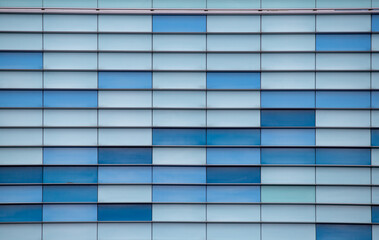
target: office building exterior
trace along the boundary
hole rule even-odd
[[[0,240],[379,240],[379,27],[379,0],[69,0],[0,0]]]

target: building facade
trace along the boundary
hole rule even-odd
[[[379,0],[103,0],[0,0],[0,240],[379,240],[379,15],[375,15]]]

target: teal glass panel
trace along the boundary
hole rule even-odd
[[[39,8],[37,7],[42,7],[42,0],[0,0],[0,7],[24,7],[22,8],[30,7],[34,7]]]
[[[261,186],[262,195],[261,202],[284,203],[315,203],[315,186]]]

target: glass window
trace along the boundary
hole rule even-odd
[[[114,108],[121,107],[134,107],[136,108],[141,107],[139,108],[146,107],[151,107],[152,102],[151,100],[152,96],[151,91],[99,91],[98,94],[99,107],[110,107]]]
[[[263,15],[262,18],[262,31],[265,32],[315,32],[315,15]]]
[[[99,202],[152,202],[152,186],[144,185],[100,185],[98,188],[98,194]]]
[[[22,148],[18,147],[16,148],[0,148],[0,165],[5,165],[9,164],[16,165],[26,165],[31,164],[29,165],[38,164],[42,164],[42,148]]]
[[[188,126],[197,127],[205,127],[206,123],[206,111],[202,110],[153,110],[153,126],[164,126],[173,127],[171,126],[180,127]]]
[[[97,35],[93,34],[44,34],[44,50],[97,50]]]
[[[108,15],[98,15],[98,28],[100,32],[152,32],[152,15],[118,15],[110,14]],[[108,3],[111,5],[117,3],[117,7],[121,7],[123,4],[127,5],[131,4],[140,5],[147,5],[146,3],[152,0],[141,0],[137,1],[133,0],[124,0],[121,3],[120,0],[99,0],[99,7],[103,6]],[[150,8],[151,4],[150,2],[147,7]]]
[[[0,205],[0,212],[2,213],[0,216],[0,222],[37,222],[42,221],[42,205]]]
[[[261,171],[260,167],[207,167],[207,172],[206,176],[207,180],[207,183],[260,183],[261,181]]]
[[[0,14],[0,30],[3,31],[42,31],[42,14],[15,14],[11,13],[13,14]],[[25,1],[23,1],[22,4],[25,8]],[[10,3],[12,3],[7,0],[5,0],[6,2]],[[28,1],[29,4],[32,1]],[[14,3],[14,1],[11,2]]]
[[[153,53],[153,69],[156,70],[205,70],[206,66],[206,55],[203,53]]]
[[[40,52],[0,52],[0,69],[42,69],[42,53]]]
[[[261,202],[278,203],[315,203],[315,186],[261,186],[262,195]]]
[[[315,184],[315,167],[262,167],[261,171],[262,177],[262,183],[269,184]]]
[[[258,186],[207,186],[207,202],[221,202],[223,203],[227,202],[234,203],[240,202],[244,203],[253,202],[260,202],[260,187]]]
[[[369,53],[316,53],[316,69],[319,70],[350,70],[348,71],[355,70],[370,70],[371,66],[370,55]]]
[[[211,34],[207,36],[207,50],[210,51],[260,51],[260,36],[257,34],[252,34],[250,35],[246,34],[220,35],[222,34],[211,35]],[[229,43],[233,42],[233,44]]]
[[[145,89],[146,88],[151,88],[152,86],[152,76],[151,72],[99,72],[99,88],[112,89],[119,88],[123,89],[123,88],[127,89],[132,88],[130,89],[137,88],[135,89],[141,88]]]
[[[346,149],[330,148],[317,148],[316,151],[316,164],[325,165],[371,165],[371,153],[370,149],[352,149],[344,148]]]
[[[97,129],[87,128],[89,129],[81,128],[50,128],[44,130],[44,144],[47,146],[93,146],[97,144]]]
[[[316,126],[331,127],[370,127],[370,111],[368,110],[316,110]]]
[[[199,165],[206,164],[206,148],[178,148],[153,148],[153,163],[156,164],[179,165]]]
[[[316,72],[316,89],[353,89],[355,90],[360,89],[370,89],[370,72]]]
[[[162,239],[169,240],[175,240],[179,239],[184,240],[202,240],[206,239],[206,224],[198,223],[154,223],[152,227],[153,235],[154,240]]]
[[[245,205],[233,204],[235,205],[230,204],[224,205],[225,204],[220,205],[216,204],[207,205],[207,220],[214,222],[222,222],[226,221],[231,222],[243,222],[256,221],[260,221],[260,205]]]
[[[261,151],[261,158],[262,164],[298,164],[296,165],[305,164],[315,164],[315,149],[309,148],[262,148]]]
[[[273,222],[315,222],[315,207],[311,205],[281,205],[283,204],[277,205],[266,205],[266,204],[261,206],[262,217],[262,221]]]
[[[312,34],[263,34],[262,37],[262,51],[315,51],[315,36]]]
[[[81,69],[97,69],[97,62],[98,62],[96,53],[69,53],[49,52],[45,52],[44,55],[44,60],[43,64],[45,69],[74,69],[72,70]]]
[[[206,200],[206,193],[205,186],[162,186],[156,185],[154,186],[153,187],[153,202],[172,202],[176,203],[177,202],[205,202]]]
[[[316,240],[315,231],[315,225],[313,224],[262,224],[262,240],[273,240],[277,239],[286,240],[300,240],[304,239],[311,240]]]
[[[317,0],[317,8],[370,8],[371,6],[371,1],[369,0],[358,0],[360,1],[352,0],[346,0],[342,1],[336,0]]]
[[[15,223],[17,224],[1,224],[0,227],[0,235],[8,240],[17,240],[21,239],[28,240],[38,240],[42,238],[42,230],[41,232],[42,227],[41,224],[33,224],[29,223],[25,224]]]
[[[208,91],[207,94],[207,107],[212,108],[260,108],[260,92],[258,91]]]
[[[44,88],[64,88],[62,89],[71,88],[77,89],[84,88],[97,88],[97,73],[95,72],[64,72],[55,71],[51,72],[44,72]]]
[[[96,126],[97,124],[97,111],[95,110],[82,110],[84,109],[78,110],[55,110],[49,109],[51,110],[44,110],[44,126]]]
[[[42,145],[42,129],[38,129],[34,128],[35,129],[26,128],[18,129],[12,128],[14,129],[0,129],[0,145],[4,146],[21,145],[27,146]]]
[[[215,224],[217,223],[210,223],[212,224],[207,224],[207,239],[210,240],[222,240],[237,239],[241,240],[258,239],[260,238],[260,224],[233,224],[221,223]]]
[[[207,72],[207,89],[260,89],[260,73],[244,72]]]
[[[371,15],[344,15],[316,15],[316,28],[317,32],[370,32],[371,28]]]
[[[50,222],[56,222],[89,221],[97,221],[97,206],[94,204],[72,204],[66,205],[60,204],[49,205],[43,205],[43,221]]]
[[[206,88],[206,73],[202,72],[153,72],[153,87],[155,88],[180,89],[184,89],[188,88],[193,89],[202,89]],[[1,77],[0,80],[1,82]]]
[[[153,183],[170,183],[174,184],[183,183],[206,183],[206,169],[203,167],[154,167],[153,170]]]
[[[13,203],[42,202],[42,187],[40,186],[0,186],[0,202],[3,203]]]
[[[206,8],[206,0],[196,0],[192,1],[180,0],[154,0],[153,3],[153,7],[156,8],[191,8],[189,9],[198,8]]]
[[[1,71],[0,74],[0,88],[42,88],[42,72],[20,71]]]
[[[206,51],[206,36],[197,34],[196,35],[182,34],[159,34],[157,35],[153,35],[153,50],[158,51]]]
[[[261,139],[262,145],[273,146],[300,146],[315,145],[315,129],[261,129]]]
[[[379,30],[379,15],[372,15],[372,31],[374,32],[378,32]]]
[[[370,184],[371,181],[370,176],[370,169],[368,168],[341,167],[316,167],[316,184],[337,184],[341,185],[354,184]]]
[[[194,204],[153,204],[153,221],[202,221],[202,222],[206,221],[206,205]]]
[[[109,166],[105,167],[98,167],[99,180],[97,181],[100,183],[152,183],[152,171],[151,167],[141,167],[135,166],[129,167],[123,166],[117,167],[113,167]]]
[[[110,129],[99,129],[99,145],[104,146],[132,146],[151,145],[152,141],[152,133],[151,129],[145,128],[127,128],[121,129],[114,128]]]
[[[98,226],[98,238],[101,239],[106,239],[110,237],[126,240],[134,240],[139,239],[144,240],[151,239],[151,232],[152,224],[150,223],[99,223]],[[132,2],[138,2],[136,1],[132,0],[134,1]]]
[[[70,165],[79,164],[97,164],[98,160],[97,159],[97,148],[44,148],[43,151],[43,160],[44,164],[72,164]]]
[[[224,164],[231,165],[236,164],[234,165],[253,164],[260,164],[260,149],[256,148],[207,148],[207,164],[213,164],[217,165]]]
[[[207,145],[260,145],[260,130],[258,129],[208,129],[207,132]]]
[[[1,33],[0,36],[0,42],[1,44],[0,49],[3,50],[42,50],[42,34],[38,34],[28,33],[25,34],[21,33]],[[1,6],[1,1],[0,4]]]
[[[326,240],[330,239],[341,240],[352,240],[356,239],[365,240],[371,240],[372,238],[372,229],[371,225],[367,225],[335,224],[316,224],[316,238],[319,240]]]
[[[379,108],[379,91],[372,91],[371,94],[371,104],[372,106],[370,107],[375,108]]]
[[[81,1],[73,0],[67,0],[63,1],[57,0],[43,0],[44,3],[43,4],[44,7],[53,8],[97,8],[97,0],[79,0]]]
[[[152,149],[150,148],[100,148],[98,149],[99,157],[99,164],[151,164],[152,162]]]
[[[371,187],[358,187],[336,186],[317,186],[316,191],[317,203],[342,203],[365,204],[371,204]]]
[[[30,110],[22,109],[24,110],[7,109],[3,109],[5,110],[0,110],[0,126],[42,126],[42,110]]]
[[[311,72],[261,72],[261,79],[262,89],[315,89],[315,73]]]
[[[316,107],[321,108],[370,108],[370,92],[366,91],[316,91]]]
[[[0,183],[42,183],[42,167],[0,167]]]
[[[206,16],[200,15],[153,15],[153,32],[206,32]]]
[[[207,126],[210,127],[260,127],[260,110],[207,110]]]
[[[52,223],[48,224],[43,224],[43,240],[63,240],[67,239],[74,240],[93,240],[97,238],[97,223],[65,223],[61,224],[57,223]]]
[[[258,0],[253,0],[249,1],[243,0],[207,0],[207,7],[210,8],[215,8],[228,9],[232,8],[241,9],[256,9],[260,8],[260,1]]]
[[[10,2],[11,1],[4,0],[0,0],[0,7],[24,7],[22,8],[31,7],[38,7],[38,8],[42,7],[42,0],[30,0],[25,2],[24,0],[14,0]]]
[[[99,54],[99,59],[98,68],[106,70],[150,70],[152,62],[151,57],[152,59],[152,53],[124,53],[118,52],[116,53],[112,52],[108,53],[104,52]]]
[[[260,32],[260,16],[246,15],[207,15],[207,32]],[[233,6],[237,6],[235,1],[228,0]],[[216,1],[216,0],[208,0],[208,7],[211,8],[211,1]],[[218,4],[221,1],[217,0]]]
[[[370,146],[370,131],[363,129],[316,129],[316,145],[319,146]]]
[[[44,167],[43,175],[43,179],[44,183],[97,183],[98,175],[97,171],[97,167]]]
[[[375,129],[374,129],[372,130],[371,131],[371,145],[374,146],[379,146],[379,130]]]
[[[82,186],[78,185],[80,186],[43,186],[43,201],[46,202],[60,202],[58,203],[65,202],[97,202],[97,186]]]
[[[44,16],[43,23],[44,31],[74,31],[87,32],[92,31],[97,32],[97,15],[90,15],[80,14],[74,15],[60,14],[62,15],[54,14],[49,14]]]
[[[379,221],[379,207],[375,206],[372,206],[372,222],[374,223],[378,223]],[[370,221],[371,220],[367,221],[370,222]]]
[[[98,45],[99,50],[107,50],[112,51],[121,50],[126,51],[128,50],[133,51],[147,51],[151,50],[152,46],[152,39],[151,35],[147,34],[110,34],[99,34]],[[111,15],[114,16],[116,15]]]
[[[207,53],[207,69],[210,70],[260,70],[260,55],[256,53]]]
[[[262,8],[277,8],[281,9],[286,8],[314,8],[316,7],[315,2],[317,0],[293,0],[285,2],[284,2],[281,0],[262,0]],[[262,239],[265,240],[267,239]]]
[[[153,145],[205,145],[206,143],[206,133],[205,129],[153,129]]]
[[[371,51],[371,34],[316,34],[316,50],[319,51]]]
[[[302,126],[307,127],[315,126],[315,110],[261,110],[261,123],[262,127],[298,127]]]
[[[3,107],[42,107],[42,91],[36,91],[30,90],[32,91],[14,90],[4,90],[0,91],[0,106]]]
[[[152,126],[152,110],[119,110],[103,109],[98,111],[98,122],[99,126],[113,126],[111,127],[120,126]]]
[[[264,70],[315,70],[315,57],[314,53],[263,53],[261,59],[262,57],[261,69]]]

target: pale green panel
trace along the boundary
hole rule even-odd
[[[284,0],[286,1],[280,0],[262,0],[262,8],[277,8],[282,9],[289,8],[293,9],[294,8],[315,8],[315,0]]]
[[[273,222],[315,222],[315,207],[310,205],[261,205],[262,217],[262,221]]]
[[[370,70],[371,64],[370,53],[316,53],[316,69],[319,70]],[[373,60],[373,68],[379,68],[379,60],[375,62],[375,55],[372,56]],[[378,64],[375,65],[376,62],[378,62]]]
[[[262,89],[314,89],[315,83],[315,73],[313,72],[261,72],[261,79]]]
[[[159,34],[153,36],[153,50],[158,51],[205,51],[206,49],[206,36],[204,35],[195,35],[181,34],[177,35],[171,34]]]
[[[150,34],[99,34],[99,50],[123,50],[146,51],[151,50],[151,48],[152,38]]]
[[[246,224],[248,223],[240,224],[242,223],[238,224],[214,223],[210,223],[212,224],[207,224],[207,240],[227,240],[234,239],[243,240],[260,239],[260,224]]]
[[[240,35],[236,34],[230,35],[222,35],[216,34],[218,35],[208,35],[207,38],[207,50],[210,51],[259,51],[260,49],[260,35],[255,34],[253,35],[242,34]]]
[[[153,88],[170,89],[184,89],[188,88],[193,89],[202,89],[206,88],[206,73],[202,72],[153,72]],[[0,80],[1,82],[1,77]]]
[[[136,107],[134,108],[143,107],[141,108],[147,107],[151,107],[151,100],[152,96],[151,91],[99,91],[98,96],[98,103],[99,107],[112,107],[116,108],[121,107]]]
[[[315,202],[315,187],[311,186],[261,186],[261,202],[270,202],[277,203],[275,202],[290,203],[311,203]]]
[[[42,145],[42,129],[24,128],[20,129],[0,129],[0,145],[5,146],[11,146],[18,145],[31,146]]]
[[[207,15],[207,31],[210,32],[260,32],[260,16],[244,15]],[[209,5],[209,0],[208,3],[208,8],[212,8]],[[233,4],[236,2],[232,0]],[[214,0],[218,2],[220,0]]]
[[[208,53],[207,58],[207,70],[220,70],[224,71],[231,70],[260,70],[260,54],[250,53]]]
[[[371,8],[371,0],[317,0],[317,8]],[[377,0],[372,0],[375,1]]]
[[[315,54],[311,53],[266,53],[261,56],[262,65],[262,70],[315,70]]]
[[[0,31],[42,31],[42,14],[0,14]],[[2,1],[7,2],[14,2],[12,1],[6,0],[2,0]]]
[[[315,184],[315,167],[261,167],[261,182],[268,184]]]
[[[260,221],[260,206],[258,205],[216,205],[212,204],[207,206],[207,220],[215,222],[241,222],[256,221]]]
[[[153,69],[156,70],[205,70],[206,66],[206,55],[203,53],[155,53],[153,56]]]
[[[97,129],[88,129],[66,128],[62,129],[54,128],[44,129],[44,144],[48,146],[48,145],[65,146],[91,146],[97,144]]]
[[[372,123],[372,127],[379,127],[379,111],[374,111],[370,112],[372,113],[372,120],[371,118]]]
[[[212,108],[260,108],[260,91],[211,91],[207,93],[207,107]]]
[[[319,89],[370,89],[370,72],[316,72],[316,88]]]
[[[116,128],[112,129],[99,129],[99,145],[106,146],[108,145],[113,146],[123,146],[123,145],[127,146],[150,145],[152,144],[152,129],[142,129],[144,128],[136,129],[119,129]]]
[[[43,0],[43,7],[52,8],[97,8],[97,0]]]
[[[44,49],[47,50],[97,50],[97,35],[95,34],[44,34]]]
[[[14,7],[31,8],[29,7],[37,8],[41,8],[42,6],[42,0],[0,0],[0,7]]]
[[[150,32],[152,29],[152,15],[115,15],[98,15],[98,29],[101,33],[103,31],[106,32]],[[137,1],[133,0],[130,0],[130,2],[142,2],[141,0]],[[104,2],[107,1],[109,2],[109,0],[104,0]]]
[[[153,91],[153,107],[170,108],[198,108],[205,107],[206,103],[206,96],[205,91]]]
[[[221,9],[225,8],[226,9],[259,9],[260,7],[260,0],[207,0],[207,7],[211,9],[213,8],[216,9]]]
[[[151,186],[143,185],[130,185],[126,186],[118,185],[103,185],[98,187],[98,202],[151,202],[152,198],[152,191]]]
[[[146,70],[151,69],[151,63],[152,53],[106,53],[102,52],[104,53],[99,53],[99,69],[114,70]]]
[[[263,34],[262,37],[262,51],[315,51],[315,35],[311,34],[286,34],[288,35],[282,34]]]
[[[341,185],[348,184],[370,184],[370,168],[356,168],[350,167],[346,168],[342,167],[316,167],[316,184],[337,184]]]
[[[153,0],[153,8],[206,8],[206,0]]]
[[[371,15],[316,15],[316,28],[317,32],[371,32]]]
[[[73,240],[97,240],[97,227],[96,223],[65,223],[61,224],[57,223],[51,224],[46,224],[46,222],[43,226],[43,240],[64,240],[68,239]]]
[[[199,110],[154,110],[153,113],[153,126],[166,126],[168,127],[173,126],[180,127],[184,126],[189,127],[205,127],[206,125],[206,116],[205,111]]]
[[[42,229],[41,224],[1,224],[0,227],[0,235],[2,239],[7,240],[41,240],[42,233]]]
[[[151,240],[151,223],[98,223],[98,240]]]
[[[13,165],[42,164],[42,148],[0,148],[0,165],[7,165],[5,164]]]
[[[252,110],[207,110],[207,126],[210,127],[260,127],[260,111]]]
[[[316,126],[321,127],[370,127],[370,110],[316,110]]]
[[[184,240],[206,240],[206,224],[194,223],[153,223],[153,240],[179,240],[177,239]]]
[[[315,15],[262,15],[262,31],[265,32],[315,32]]]
[[[0,50],[41,50],[42,48],[42,34],[36,34],[8,33],[1,33],[0,36]]]
[[[206,148],[153,148],[153,163],[156,164],[180,165],[192,164],[197,165],[201,165],[206,163]]]
[[[98,0],[98,7],[101,8],[151,8],[152,6],[152,0]]]
[[[97,111],[95,110],[82,110],[84,109],[76,110],[58,110],[46,109],[44,112],[44,126],[66,126],[64,127],[71,126],[85,126],[87,127],[92,126],[96,126],[97,124]]]
[[[317,218],[316,221],[326,223],[326,222],[331,223],[371,223],[371,206],[339,206],[317,205],[316,208],[316,214]]]
[[[42,88],[42,72],[38,72],[18,71],[1,71],[0,74],[0,88]]]
[[[370,139],[370,130],[362,129],[316,129],[316,146],[371,146]]]
[[[97,88],[97,72],[64,72],[54,71],[52,72],[44,72],[44,88],[57,88],[70,89],[93,88]]]
[[[151,110],[114,110],[102,109],[104,110],[99,110],[99,114],[98,116],[99,126],[135,126],[140,126],[138,127],[147,126],[151,126],[152,117],[151,116]]]
[[[317,200],[316,198],[317,203],[356,203],[367,204],[371,203],[371,187],[365,187],[331,186],[317,186],[316,191]]]
[[[284,240],[316,240],[316,228],[315,224],[262,224],[262,240],[279,240],[277,239]]]
[[[206,221],[206,209],[205,205],[198,205],[200,204],[195,205],[187,204],[183,205],[179,204],[153,204],[152,213],[153,221],[199,221],[201,222]]]
[[[4,110],[0,110],[0,126],[4,127],[5,126],[42,126],[42,110],[34,109],[36,110],[30,110],[24,109],[20,110],[14,109],[2,109]]]

